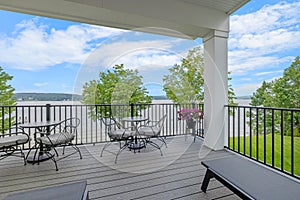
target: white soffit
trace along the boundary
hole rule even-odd
[[[193,39],[207,35],[211,30],[215,30],[229,32],[229,15],[250,0],[0,0],[0,9],[36,15],[98,25],[130,30],[133,29],[141,31],[186,38]]]
[[[230,15],[248,2],[251,0],[248,0],[211,0],[182,0],[188,3],[194,4],[200,6],[209,7],[214,9],[219,10],[226,13]]]

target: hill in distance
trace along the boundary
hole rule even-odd
[[[73,100],[77,101],[81,100],[81,95],[72,94],[58,93],[16,93],[13,98],[17,100],[18,101],[69,101]]]

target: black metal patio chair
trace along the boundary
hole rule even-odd
[[[82,156],[79,148],[73,142],[74,139],[77,134],[77,129],[80,124],[80,119],[76,117],[72,117],[65,120],[64,120],[58,125],[51,130],[50,129],[50,133],[38,132],[35,133],[41,135],[40,137],[36,137],[36,143],[40,145],[44,145],[46,149],[53,149],[58,157],[59,155],[56,149],[58,147],[63,147],[63,151],[62,154],[64,155],[66,146],[70,146],[76,151],[74,152],[69,154],[59,159],[55,159],[54,157],[51,158],[55,164],[56,168],[57,171],[58,169],[56,162],[56,161],[67,157],[77,153],[79,154],[80,159],[82,159]],[[46,151],[47,154],[50,151]],[[37,162],[39,163],[39,159]],[[36,152],[35,155],[36,157]],[[51,156],[53,155],[48,155]]]
[[[12,126],[7,130],[5,134],[0,134],[0,160],[1,160],[8,157],[9,156],[15,156],[23,158],[24,162],[24,165],[26,165],[26,159],[21,147],[19,146],[26,144],[30,139],[29,135],[23,131],[24,130],[16,126]]]
[[[133,137],[134,131],[133,127],[124,127],[116,118],[112,117],[101,117],[101,120],[102,122],[105,126],[105,130],[106,130],[109,137],[109,141],[106,143],[102,149],[100,156],[102,157],[104,151],[113,143],[118,142],[119,144],[119,149],[117,153],[116,152],[115,163],[117,163],[117,159],[121,152],[128,147],[131,141],[133,141]],[[110,151],[109,151],[107,152],[114,153]]]
[[[157,121],[149,121],[144,125],[140,126],[138,130],[139,134],[139,135],[144,137],[146,141],[146,144],[149,144],[156,148],[160,150],[162,156],[161,146],[152,140],[154,138],[156,138],[162,142],[166,147],[167,149],[167,145],[165,140],[166,139],[161,136],[161,132],[163,128],[167,116],[166,114]]]

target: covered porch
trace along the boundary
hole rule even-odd
[[[236,195],[217,181],[212,181],[206,194],[200,191],[200,186],[206,170],[201,164],[201,159],[209,159],[226,156],[231,156],[229,152],[223,149],[227,144],[227,115],[225,105],[227,105],[227,85],[228,64],[227,57],[228,51],[227,44],[229,33],[229,15],[245,4],[249,0],[212,1],[206,0],[181,0],[177,1],[169,0],[163,1],[159,0],[149,1],[131,0],[127,1],[117,0],[90,0],[86,1],[74,0],[29,0],[21,1],[13,0],[9,1],[0,0],[0,9],[93,24],[130,30],[160,34],[189,39],[203,38],[205,63],[204,72],[205,84],[204,117],[204,140],[199,138],[193,143],[191,137],[186,141],[182,136],[168,137],[167,141],[172,142],[162,157],[155,151],[150,153],[151,156],[143,156],[145,152],[134,154],[128,151],[122,153],[117,165],[112,164],[108,159],[113,158],[108,155],[98,158],[103,144],[88,144],[80,147],[84,157],[81,161],[75,155],[58,163],[60,169],[57,173],[53,168],[53,162],[45,162],[38,165],[24,165],[18,158],[8,158],[0,163],[0,190],[1,198],[11,193],[29,190],[72,182],[83,179],[87,180],[91,199],[225,199],[239,199]],[[208,152],[206,156],[200,157],[198,152]],[[163,159],[166,165],[157,167]]]

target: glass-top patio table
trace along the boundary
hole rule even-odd
[[[45,134],[50,134],[51,128],[52,127],[54,127],[62,123],[63,122],[60,120],[55,121],[48,121],[34,122],[30,122],[22,124],[18,124],[19,127],[23,129],[28,128],[28,129],[33,128],[35,129],[35,131],[40,133],[42,137]],[[52,158],[55,155],[53,154],[49,153],[50,149],[45,148],[41,142],[40,146],[39,151],[38,157],[39,156],[37,160],[40,162],[45,161]],[[35,157],[27,157],[27,162],[31,163],[35,163],[36,161]],[[34,138],[35,140],[37,139],[35,138]]]
[[[139,132],[138,131],[138,127],[139,123],[149,120],[148,119],[147,117],[139,116],[134,116],[132,117],[128,117],[122,118],[122,121],[127,122],[131,122],[135,130],[134,141],[134,142],[129,145],[129,148],[134,150],[134,151],[138,149],[139,150],[145,147],[145,142],[141,141],[139,136],[140,136]]]

